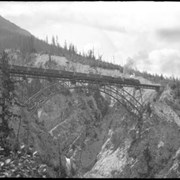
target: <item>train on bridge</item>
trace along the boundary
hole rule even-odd
[[[137,79],[133,78],[119,77],[115,77],[97,74],[90,74],[86,73],[76,72],[61,70],[39,68],[35,67],[31,67],[15,65],[9,65],[2,63],[0,63],[0,67],[1,71],[8,69],[12,77],[22,77],[48,79],[62,79],[67,80],[74,83],[79,82],[90,83],[102,85],[117,85],[123,87],[136,87],[137,89],[141,88],[146,89],[154,89],[158,91],[160,90],[161,86],[160,84],[143,84]]]
[[[56,78],[57,77],[65,77],[76,80],[84,79],[85,80],[100,80],[101,78],[101,82],[106,81],[104,82],[118,83],[118,82],[136,86],[140,85],[140,81],[137,79],[132,78],[116,77],[109,76],[97,74],[91,74],[78,72],[74,72],[62,70],[48,69],[32,67],[21,66],[17,65],[9,65],[8,68],[9,69],[11,73],[15,74],[30,75],[40,76],[44,74],[45,75],[48,77]]]

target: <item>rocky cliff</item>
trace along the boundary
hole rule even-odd
[[[179,109],[180,107],[178,98],[174,96],[173,91],[169,88],[167,88],[156,101],[152,101],[149,97],[151,111],[145,111],[143,117],[143,121],[140,136],[138,135],[135,126],[137,120],[132,117],[127,114],[129,113],[124,113],[122,108],[120,108],[115,112],[107,114],[112,118],[112,123],[108,128],[107,137],[105,142],[102,147],[102,148],[97,157],[98,160],[91,170],[84,175],[84,177],[101,177],[132,178],[157,178],[161,177],[163,178],[168,177],[172,178],[175,177],[179,177],[179,152],[180,144],[179,140],[180,136],[179,127],[180,120],[179,113]]]
[[[77,90],[71,91],[63,87],[59,93],[55,94],[33,112],[28,111],[26,107],[16,109],[22,117],[21,121],[12,122],[12,125],[20,142],[24,142],[40,153],[42,161],[48,165],[48,172],[50,177],[58,177],[63,168],[70,177],[101,178],[122,178],[179,177],[179,170],[180,134],[179,130],[180,122],[180,103],[179,98],[173,89],[168,86],[163,91],[157,92],[150,90],[145,90],[136,92],[131,89],[125,89],[130,93],[134,95],[143,105],[142,117],[139,119],[117,102],[111,103],[107,97],[101,94],[98,90],[94,91],[84,92]],[[18,85],[19,96],[22,96],[22,90],[26,95],[31,96],[46,85],[44,81],[34,80],[30,80]],[[148,81],[141,77],[137,77],[143,83]],[[70,165],[70,169],[67,165],[68,161]]]
[[[20,141],[30,145],[41,154],[42,159],[50,166],[53,173],[53,177],[56,177],[60,164],[60,158],[63,162],[65,157],[73,159],[77,172],[81,174],[91,169],[94,164],[96,160],[97,155],[99,152],[103,143],[104,137],[106,133],[103,129],[102,125],[104,120],[104,116],[107,114],[108,106],[108,102],[101,96],[99,92],[94,92],[94,94],[86,94],[75,91],[71,92],[66,88],[66,93],[59,92],[59,93],[53,96],[44,104],[39,108],[32,112],[28,112],[26,108],[21,109],[22,121],[14,123],[14,129],[16,129],[16,134],[20,131],[19,135]],[[66,170],[64,161],[63,165]]]

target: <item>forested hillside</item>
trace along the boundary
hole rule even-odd
[[[89,50],[89,52],[85,53],[78,53],[76,48],[73,44],[69,44],[69,45],[65,42],[63,47],[61,47],[59,43],[57,38],[53,37],[52,36],[52,40],[48,45],[48,39],[44,40],[44,41],[39,39],[35,37],[27,31],[22,29],[19,27],[0,16],[0,49],[1,53],[4,49],[19,49],[23,54],[35,52],[42,53],[47,53],[55,55],[64,56],[68,59],[77,62],[75,61],[80,62],[84,64],[88,64],[92,66],[97,66],[109,69],[123,69],[120,66],[105,62],[102,61],[102,55],[97,58],[95,56],[93,50]]]

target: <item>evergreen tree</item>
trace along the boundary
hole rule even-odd
[[[46,41],[45,41],[48,45],[48,36],[46,36]]]
[[[94,49],[90,50],[89,49],[87,56],[89,58],[94,60],[95,59],[94,50]]]
[[[54,36],[52,36],[52,45],[55,46],[56,46],[56,44]]]
[[[9,138],[11,138],[10,135],[11,137],[13,133],[13,129],[10,127],[9,126],[9,122],[19,117],[17,114],[13,113],[12,107],[14,106],[16,100],[15,97],[15,87],[13,81],[11,80],[9,71],[8,66],[8,60],[7,55],[4,51],[1,59],[2,63],[2,67],[1,72],[2,76],[0,80],[0,144],[2,151],[0,151],[0,153],[1,153],[8,156],[11,149],[10,150]]]
[[[64,49],[67,50],[68,49],[67,46],[67,42],[65,40],[64,45]]]
[[[35,53],[36,51],[34,41],[34,36],[31,36],[29,42],[29,52],[31,53]]]
[[[56,46],[59,47],[60,47],[59,41],[58,40],[58,36],[56,34]]]

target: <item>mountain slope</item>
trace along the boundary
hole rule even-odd
[[[11,22],[0,16],[0,52],[1,52],[5,49],[18,49],[24,54],[33,52],[38,51],[49,51],[51,47],[50,45],[41,40],[40,40],[34,36],[29,32],[28,31],[23,29]]]
[[[19,34],[17,35],[32,36],[30,35],[32,34],[27,31],[23,29],[11,22],[7,20],[1,16],[0,17],[0,39],[5,38],[9,38],[7,37],[11,34],[12,35]]]
[[[19,27],[11,22],[0,16],[0,52],[1,52],[5,49],[20,49],[23,54],[25,54],[33,52],[45,52],[54,55],[63,56],[65,57],[69,60],[74,62],[78,62],[82,64],[86,64],[91,66],[94,67],[101,67],[107,69],[115,69],[123,71],[121,66],[102,61],[101,57],[95,58],[94,53],[91,49],[87,54],[82,54],[77,52],[77,49],[71,42],[68,47],[67,44],[63,47],[60,47],[59,43],[57,42],[56,42],[49,44],[42,40],[40,40],[27,31]]]

